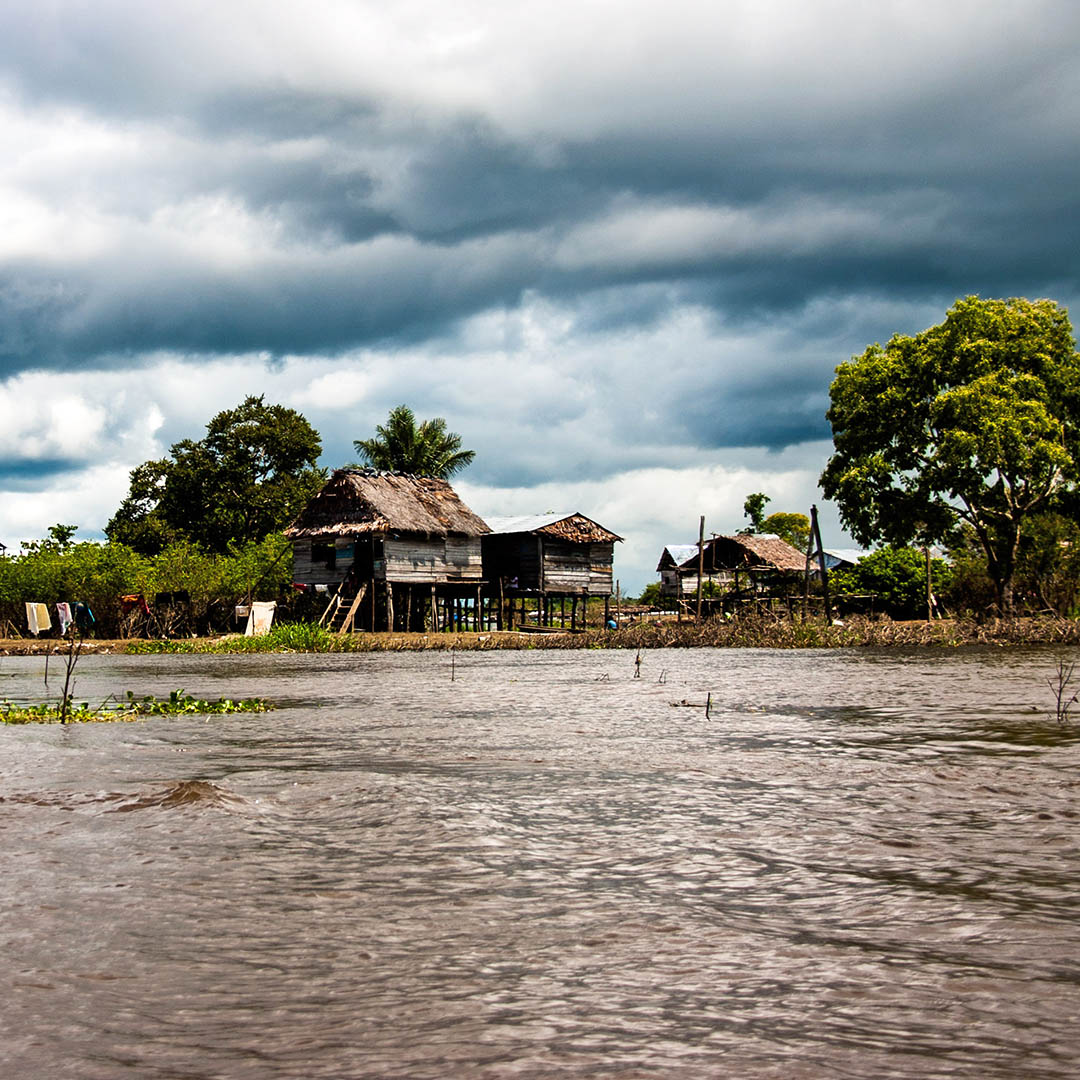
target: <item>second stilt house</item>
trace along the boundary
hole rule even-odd
[[[489,595],[499,598],[499,626],[523,625],[528,600],[533,604],[529,620],[541,626],[568,625],[572,628],[586,625],[588,598],[610,598],[612,593],[614,544],[622,538],[581,513],[552,513],[519,517],[488,517],[489,532],[482,540],[484,575]]]
[[[441,629],[478,610],[483,575],[481,537],[490,531],[484,521],[465,505],[445,480],[364,469],[341,469],[336,471],[285,532],[294,549],[294,582],[304,586],[328,588],[328,620],[335,629]]]

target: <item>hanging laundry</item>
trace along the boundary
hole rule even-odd
[[[80,631],[85,632],[92,628],[96,621],[91,609],[85,602],[76,602],[74,606],[74,617],[76,626]]]
[[[68,628],[74,623],[74,617],[70,603],[58,602],[56,608],[61,635],[63,636],[67,634]]]
[[[120,597],[121,612],[126,615],[137,608],[141,609],[144,614],[149,615],[150,611],[149,605],[142,594],[127,594]]]
[[[27,602],[25,606],[29,632],[36,636],[40,633],[51,629],[51,622],[47,605],[43,603],[35,603]]]
[[[270,630],[277,602],[252,602],[245,630],[245,636],[256,636],[264,634]]]

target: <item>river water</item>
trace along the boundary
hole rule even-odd
[[[83,657],[75,697],[93,702],[112,692],[270,697],[280,706],[270,714],[0,729],[0,957],[0,1076],[25,1078],[534,1077],[1074,1077],[1080,1067],[1079,730],[1058,726],[1048,685],[1061,651],[1017,649],[945,652],[672,650],[646,653],[636,679],[633,654],[611,651],[249,656]],[[0,699],[42,695],[44,658],[0,657]]]

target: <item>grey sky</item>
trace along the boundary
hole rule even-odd
[[[957,295],[1049,296],[1070,305],[1077,294],[1080,170],[1080,14],[1067,2],[856,5],[852,2],[452,4],[318,2],[296,5],[237,0],[186,4],[57,1],[45,6],[9,5],[0,16],[0,539],[13,545],[63,518],[93,536],[117,506],[130,467],[201,431],[209,416],[255,392],[301,409],[323,433],[327,465],[339,465],[396,403],[446,420],[479,453],[463,484],[481,514],[583,510],[629,538],[618,568],[635,588],[649,578],[662,543],[686,540],[701,512],[718,532],[740,527],[742,497],[763,489],[776,509],[807,509],[829,448],[824,412],[833,368],[870,342],[937,323]]]

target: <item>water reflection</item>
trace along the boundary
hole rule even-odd
[[[938,653],[699,651],[649,653],[636,680],[631,655],[616,653],[476,654],[449,656],[89,657],[79,665],[80,695],[185,689],[201,697],[266,695],[284,704],[273,714],[2,731],[0,822],[5,838],[2,1060],[7,1075],[260,1077],[818,1076],[1069,1077],[1077,1054],[1076,731],[1055,725],[1045,679],[1058,653],[1035,650]],[[38,694],[41,659],[4,658],[5,693]],[[712,696],[713,712],[671,706]]]

